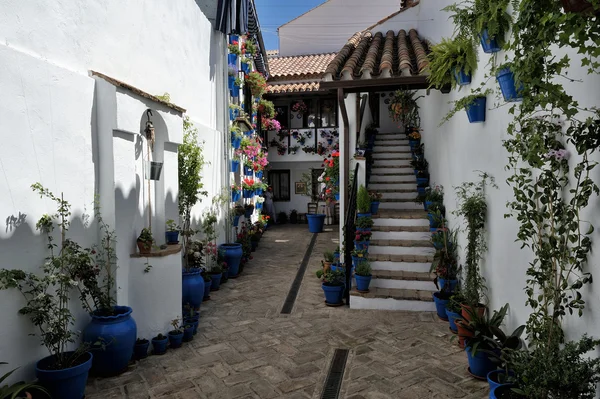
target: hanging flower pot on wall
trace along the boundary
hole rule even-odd
[[[464,70],[456,70],[456,68],[453,72],[457,84],[463,86],[463,85],[467,85],[471,83],[471,75],[465,73]]]
[[[466,112],[470,123],[480,123],[485,122],[486,102],[486,97],[478,97],[470,104],[465,107]]]
[[[492,53],[499,52],[501,49],[495,37],[490,37],[487,29],[484,29],[481,34],[481,44],[483,49],[485,53]]]
[[[145,161],[144,166],[145,164],[145,178],[151,180],[160,180],[161,174],[162,172],[163,162]]]
[[[522,96],[521,93],[523,89],[522,83],[517,89],[515,82],[514,74],[507,66],[499,71],[496,75],[497,80],[502,92],[505,101],[510,102],[517,102],[522,100]]]

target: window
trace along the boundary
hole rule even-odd
[[[337,101],[334,99],[321,99],[319,102],[319,115],[320,119],[319,127],[325,128],[328,127],[335,127],[338,125],[337,116]]]
[[[276,115],[275,118],[280,124],[282,129],[284,130],[288,129],[289,124],[288,123],[288,106],[284,106],[276,105],[275,108]]]
[[[270,170],[269,173],[269,182],[273,189],[273,201],[290,201],[290,170]]]

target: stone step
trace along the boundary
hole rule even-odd
[[[411,167],[410,164],[410,160],[408,159],[376,159],[373,164],[378,166],[385,167],[393,167],[400,166]]]
[[[368,187],[372,190],[405,190],[416,191],[416,183],[401,183],[383,182],[379,183],[375,182],[376,183],[369,183]]]
[[[393,135],[383,135],[375,137],[375,143],[378,143],[382,141],[393,141],[391,140],[397,141],[401,141],[405,144],[403,145],[408,145],[408,137],[404,134],[399,134]]]
[[[379,153],[406,153],[411,154],[411,151],[410,146],[406,145],[402,145],[400,146],[374,146],[373,148],[373,152],[374,154]]]
[[[372,261],[371,266],[373,271],[395,271],[408,273],[409,272],[425,273],[429,273],[431,267],[431,263],[404,262],[380,261]]]
[[[387,136],[394,135],[404,137],[406,137],[406,134],[403,132],[378,132],[376,137],[383,136]]]
[[[415,203],[415,197],[412,195],[408,193],[399,193],[403,195],[403,197],[395,198],[387,198],[384,194],[381,200],[380,198],[380,203]],[[389,195],[394,193],[385,193]],[[421,207],[422,209],[422,204]]]
[[[372,242],[369,247],[369,252],[368,250],[370,256],[385,255],[405,255],[420,256],[429,257],[433,258],[433,256],[436,252],[432,245],[430,246],[421,246],[417,245],[417,242],[413,243],[407,240],[403,241],[407,244],[404,246],[393,246],[387,245],[381,246],[377,245]],[[414,245],[409,245],[412,243]]]
[[[381,202],[379,208],[380,210],[384,210],[388,209],[393,210],[423,210],[423,205],[414,203],[414,200],[411,200],[407,202]]]
[[[398,289],[418,290],[434,292],[438,290],[433,282],[435,274],[424,272],[401,271],[379,270],[373,270],[372,275],[371,287],[379,288]]]
[[[370,241],[370,247],[374,246],[383,247],[416,247],[425,248],[434,247],[428,239],[411,240],[403,239],[373,239],[373,237]]]
[[[373,229],[380,226],[373,226],[371,239],[372,241],[389,240],[401,240],[420,241],[429,242],[431,237],[429,230],[425,231],[388,231],[386,232],[382,231]]]
[[[416,178],[414,174],[394,175],[384,175],[379,174],[375,175],[371,175],[370,184],[373,183],[410,183],[416,186],[417,182]]]
[[[372,215],[377,225],[377,218],[384,219],[423,219],[427,226],[429,225],[427,219],[427,214],[422,207],[418,210],[402,210],[384,209],[380,209],[377,215]]]
[[[395,225],[385,226],[380,226],[374,225],[372,228],[372,232],[412,232],[427,233],[431,234],[430,231],[428,221],[425,225],[401,225],[393,226]],[[401,219],[388,219],[391,220],[403,220]]]
[[[406,159],[411,160],[413,156],[409,153],[384,152],[374,152],[373,155],[373,159],[377,160],[384,159]]]
[[[409,164],[405,165],[397,165],[390,169],[401,171],[403,171],[403,169],[408,169],[414,173],[414,171],[413,167]],[[385,169],[389,170],[390,168],[389,166],[383,165],[373,164],[372,169],[372,173],[376,172],[379,169]]]
[[[414,201],[417,196],[417,192],[381,192],[382,196],[381,200],[387,200],[400,199]]]
[[[406,168],[399,169],[391,168],[381,168],[377,169],[373,169],[371,175],[371,182],[374,176],[415,176],[413,170]]]
[[[433,262],[433,255],[413,255],[409,254],[403,255],[385,254],[373,254],[369,253],[369,261],[374,262],[397,262],[420,263],[429,263]]]
[[[391,189],[385,188],[380,188],[376,190],[378,192],[382,194],[385,193],[408,193],[414,196],[415,199],[418,195],[418,191],[417,193],[416,185],[414,188]],[[373,189],[370,183],[369,187],[369,191]]]
[[[354,288],[350,293],[350,308],[355,309],[370,309],[387,310],[410,311],[435,311],[435,305],[430,291],[380,288],[372,287],[369,293],[364,294],[358,292]]]

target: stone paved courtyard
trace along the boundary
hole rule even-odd
[[[440,321],[431,313],[390,312],[326,307],[319,281],[314,274],[319,267],[323,251],[337,247],[337,227],[319,235],[308,265],[294,309],[290,315],[281,315],[280,311],[311,238],[306,225],[275,226],[266,232],[253,259],[246,267],[242,276],[225,284],[219,291],[211,293],[212,300],[202,304],[199,330],[193,341],[162,356],[151,356],[137,363],[126,373],[114,378],[90,379],[86,399],[135,398],[320,398],[334,350],[340,348],[350,350],[339,398],[400,398],[404,399],[437,398],[483,399],[488,397],[487,383],[475,380],[466,372],[467,358],[451,339],[447,322]]]

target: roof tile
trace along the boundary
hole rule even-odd
[[[316,82],[301,82],[295,83],[269,84],[267,88],[267,93],[278,94],[282,93],[305,92],[315,92],[320,90],[320,83],[315,81]]]
[[[270,75],[272,78],[285,77],[295,77],[303,75],[320,74],[324,73],[326,68],[336,55],[335,53],[329,53],[327,54],[318,54],[282,57],[274,57],[269,59]]]

